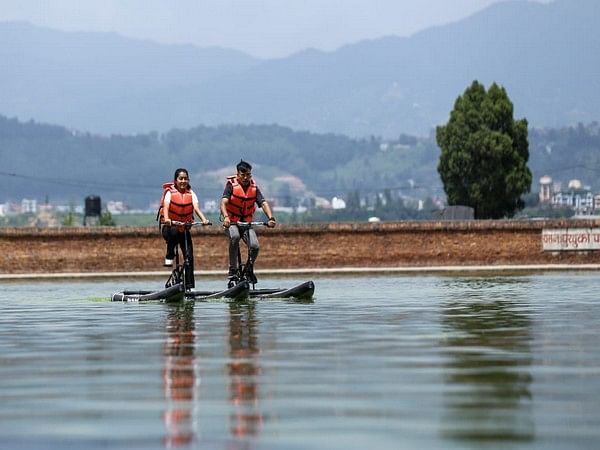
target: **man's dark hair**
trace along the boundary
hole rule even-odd
[[[247,162],[243,160],[240,160],[240,161],[236,166],[237,171],[240,172],[249,172],[252,170],[252,166]]]

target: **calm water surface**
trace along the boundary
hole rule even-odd
[[[243,449],[329,449],[600,448],[600,272],[572,272],[509,276],[413,276],[316,278],[316,298],[312,304],[275,300],[234,303],[219,301],[188,303],[180,305],[120,303],[107,302],[111,293],[126,288],[159,288],[160,280],[127,280],[71,282],[0,282],[0,449],[210,448]],[[262,279],[262,287],[292,285],[302,279]],[[202,288],[222,288],[221,280],[198,280]]]

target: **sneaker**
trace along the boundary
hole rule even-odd
[[[173,260],[171,259],[165,258],[164,262],[164,266],[167,267],[172,267],[173,263]]]
[[[232,275],[228,276],[228,283],[227,285],[228,289],[233,287],[237,285],[238,283],[238,279],[236,275]]]

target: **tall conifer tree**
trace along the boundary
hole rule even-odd
[[[495,219],[513,216],[515,212],[523,208],[522,195],[530,191],[532,175],[527,165],[529,157],[528,128],[527,119],[513,120],[513,105],[504,89],[495,83],[487,90],[478,81],[474,81],[456,101],[447,125],[437,127],[436,138],[441,151],[438,168],[444,187],[449,205],[463,205],[473,207],[476,219]]]

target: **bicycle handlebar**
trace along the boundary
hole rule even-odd
[[[257,225],[267,226],[268,223],[266,222],[257,222],[259,221],[253,222],[246,222],[238,221],[240,222],[236,222],[232,223],[232,225],[249,226],[259,226]]]
[[[209,223],[205,224],[202,222],[196,222],[198,221],[190,222],[185,222],[175,221],[171,221],[171,223],[172,225],[189,227],[190,228],[193,226],[198,225],[207,226],[211,226],[212,224],[212,222],[207,222]]]

